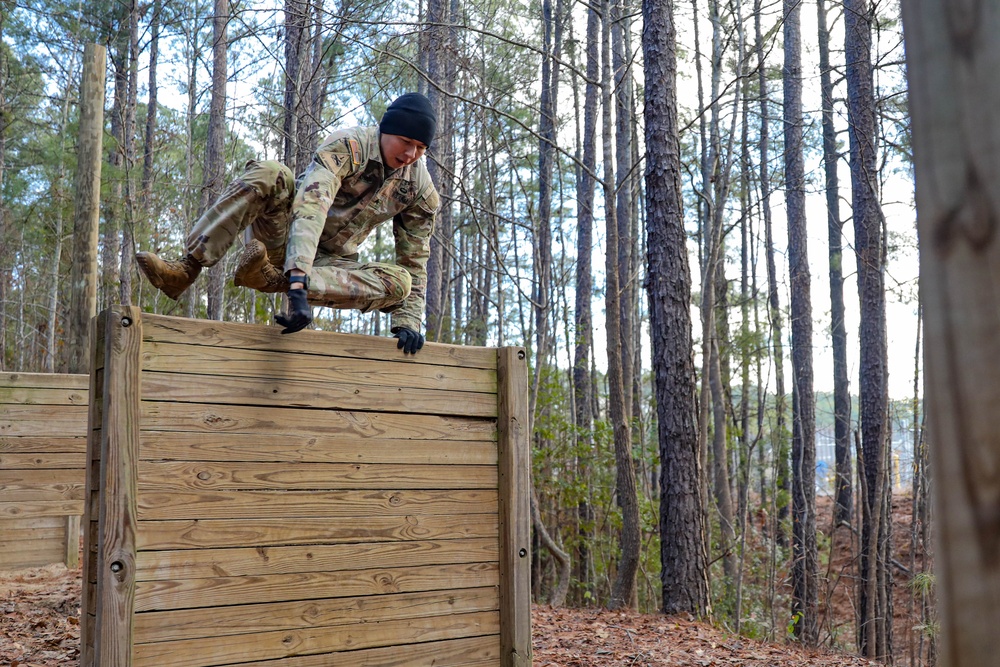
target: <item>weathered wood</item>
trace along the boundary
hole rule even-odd
[[[482,514],[496,513],[497,493],[495,489],[469,490],[413,490],[390,491],[378,490],[294,491],[279,493],[268,491],[193,491],[178,488],[159,492],[147,491],[140,484],[138,500],[138,519],[144,520],[182,519],[197,516],[200,520],[231,518],[329,518],[383,516]]]
[[[248,577],[220,577],[141,582],[136,585],[135,611],[163,610],[200,607],[388,594],[421,591],[496,586],[498,582],[498,567],[495,563],[466,563],[305,573]]]
[[[92,319],[96,313],[98,272],[97,263],[101,173],[103,152],[104,110],[106,71],[106,47],[93,43],[84,44],[83,73],[81,78],[77,165],[74,183],[75,188],[72,262],[70,277],[69,367],[72,372],[86,372],[88,368],[91,335]]]
[[[64,546],[64,561],[68,569],[75,569],[79,566],[81,546],[80,544],[81,530],[81,516],[83,508],[81,503],[77,511],[67,514],[64,518],[65,523]]]
[[[80,516],[83,512],[83,499],[79,500],[46,500],[7,502],[0,502],[0,518],[5,519],[24,517],[47,517],[60,516],[67,517],[71,515]],[[0,526],[0,533],[7,535],[11,529],[7,524],[3,522]]]
[[[329,652],[330,646],[340,646],[349,650],[493,634],[499,630],[499,619],[496,612],[478,612],[438,617],[392,621],[376,624],[360,624],[352,626],[321,628],[306,628],[243,635],[137,645],[135,649],[135,662],[136,666],[169,664],[173,667],[198,667],[239,662],[256,658],[277,659],[298,655]],[[398,650],[404,653],[409,648],[401,645]]]
[[[86,437],[87,426],[85,421],[78,437],[67,437],[62,435],[50,437],[38,436],[8,437],[0,437],[0,456],[5,456],[9,454],[27,454],[36,453],[41,455],[56,454],[80,454],[77,465],[82,471],[85,466],[85,458],[87,442]]]
[[[456,415],[469,417],[496,418],[496,394],[439,389],[415,389],[410,387],[339,383],[335,384],[303,381],[298,378],[270,378],[205,375],[185,375],[177,373],[148,373],[143,376],[144,391],[160,400],[193,403],[206,403],[232,405],[254,405],[274,407],[304,407],[346,410],[375,410],[416,414]]]
[[[496,423],[492,420],[391,413],[235,406],[225,405],[214,406],[152,402],[142,402],[143,429],[154,431],[188,431],[221,433],[226,432],[272,435],[276,434],[349,437],[376,439],[406,439],[479,440],[496,438]]]
[[[135,591],[136,511],[136,490],[140,416],[139,401],[139,357],[142,337],[141,314],[137,308],[115,307],[103,313],[102,319],[106,329],[105,377],[102,401],[103,413],[99,469],[100,479],[100,510],[98,530],[100,541],[96,572],[98,576],[95,599],[97,605],[95,627],[100,642],[95,646],[94,662],[101,667],[132,667],[132,619]]]
[[[131,597],[130,636],[121,631],[110,651],[124,661],[126,644],[134,665],[365,665],[530,665],[527,574],[518,550],[528,548],[526,488],[527,460],[526,411],[527,371],[523,353],[499,373],[497,352],[431,345],[414,358],[401,356],[393,340],[317,332],[282,337],[276,328],[142,315],[142,345],[127,356],[140,368],[125,379],[114,340],[108,339],[106,355],[94,355],[91,393],[105,398],[91,403],[91,426],[98,442],[108,443],[115,428],[136,441],[126,468],[137,476],[127,491],[130,535],[133,560],[125,571]],[[91,451],[89,517],[85,554],[86,596],[82,621],[85,667],[103,667],[107,640],[107,578],[107,451]],[[123,428],[110,397],[117,391],[135,404],[134,420]],[[503,623],[516,623],[505,640],[510,658],[500,651]],[[29,474],[42,457],[13,459]],[[501,528],[501,517],[524,511],[524,520]],[[500,379],[513,382],[506,392],[498,389]]]
[[[457,389],[474,392],[496,393],[496,370],[448,366],[419,366],[420,373],[414,373],[412,365],[381,359],[357,359],[321,356],[314,354],[279,354],[261,350],[218,347],[204,347],[166,343],[148,343],[143,354],[143,369],[147,372],[171,372],[190,375],[220,375],[226,377],[242,377],[329,383],[357,386],[405,387],[423,389]]]
[[[48,470],[26,469],[12,469],[10,470],[0,470],[0,489],[4,502],[12,502],[24,500],[38,500],[83,499],[84,477],[81,469],[56,469]]]
[[[385,516],[355,517],[353,521],[334,521],[330,518],[262,519],[221,519],[203,520],[199,519],[144,522],[136,539],[137,548],[144,550],[219,548],[245,546],[276,546],[300,543],[319,544],[333,544],[354,541],[382,542],[403,540],[452,539],[483,537],[497,533],[497,514],[448,516]]]
[[[484,667],[499,664],[499,635],[485,635],[485,636],[408,645],[403,651],[398,647],[392,647],[305,656],[291,657],[281,661],[281,667],[413,667],[427,665],[438,667]],[[265,661],[243,662],[240,667],[273,667],[273,663]]]
[[[499,348],[498,353],[498,402],[499,406],[498,429],[499,482],[500,500],[500,570],[501,664],[505,667],[521,667],[532,663],[530,615],[530,526],[529,521],[530,455],[528,444],[527,383],[527,366],[524,349],[519,348]]]
[[[1000,7],[994,2],[942,2],[938,0],[908,0],[902,4],[912,120],[918,232],[920,239],[921,296],[925,315],[926,409],[934,480],[937,596],[942,635],[940,664],[959,667],[997,664],[996,618],[1000,615],[1000,418],[1000,335],[1000,238],[997,233],[1000,216],[1000,127],[998,119],[1000,44],[995,36],[1000,27]]]
[[[233,577],[337,571],[355,569],[360,562],[371,568],[391,568],[409,566],[482,562],[497,562],[499,552],[496,537],[433,541],[422,540],[376,543],[356,543],[302,546],[180,550],[142,551],[137,554],[137,581],[165,580],[177,578],[181,572],[184,578]]]
[[[87,473],[100,467],[103,392],[106,345],[105,327],[99,325],[105,318],[95,317],[90,325],[90,360],[89,392],[84,514],[82,524],[84,539],[83,555],[80,627],[81,648],[80,667],[100,667],[95,663],[97,594],[99,531],[98,532],[101,500],[99,476]]]
[[[362,623],[379,623],[407,618],[431,617],[457,613],[492,611],[497,610],[497,597],[493,587],[476,588],[326,599],[186,609],[136,614],[135,639],[137,644],[218,636],[239,635],[305,627],[341,626]]]
[[[85,462],[85,452],[71,453],[24,453],[10,454],[0,451],[0,469],[11,470],[21,469],[26,470],[59,469],[71,469],[77,472],[77,476],[81,481]]]
[[[406,355],[398,349],[396,339],[352,334],[338,334],[335,339],[324,332],[306,330],[295,336],[281,336],[279,327],[264,327],[235,323],[226,323],[161,316],[147,317],[145,333],[148,340],[156,342],[174,342],[188,345],[308,353],[318,357],[329,356],[377,361],[389,359],[401,364],[423,364],[492,369],[496,368],[495,349],[466,346],[452,346],[427,343],[418,355]],[[422,371],[414,370],[413,375],[423,375]]]
[[[292,466],[282,463],[205,462],[156,462],[140,461],[139,466],[144,490],[211,489],[274,489],[278,490],[311,489],[413,489],[496,488],[497,471],[495,466],[456,466],[380,464],[355,463],[351,464],[329,463],[324,464],[302,463]]]
[[[8,403],[0,414],[0,437],[13,436],[38,436],[40,427],[44,432],[49,432],[59,436],[81,433],[86,423],[87,406],[20,405]]]
[[[374,439],[351,435],[257,434],[250,438],[244,433],[213,433],[148,431],[141,434],[141,458],[145,460],[170,459],[196,461],[219,461],[319,463],[334,463],[472,465],[497,465],[497,449],[495,440],[471,440],[461,441],[378,438]]]
[[[18,372],[0,372],[0,387],[8,387],[20,390],[25,389],[36,389],[67,390],[70,395],[77,392],[86,392],[89,385],[89,377],[85,374],[28,373]],[[87,399],[85,393],[82,397],[82,403],[86,405]],[[80,403],[75,399],[72,403]]]
[[[72,405],[79,406],[85,409],[87,405],[88,395],[86,386],[80,387],[53,387],[39,388],[28,386],[18,387],[9,383],[0,386],[0,404],[5,405],[17,404],[22,405],[47,406],[61,406]],[[83,378],[87,376],[53,374],[57,379],[72,378]],[[40,429],[45,430],[47,425],[43,422],[39,422]]]

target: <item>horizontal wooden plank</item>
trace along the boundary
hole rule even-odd
[[[445,389],[432,389],[338,382],[311,382],[289,377],[286,369],[280,378],[242,377],[231,375],[184,375],[179,373],[147,372],[142,375],[143,392],[161,401],[280,407],[302,407],[347,410],[371,410],[417,414],[453,415],[482,418],[495,418],[497,414],[497,394]],[[224,374],[229,368],[228,359],[221,368],[215,369],[200,367],[203,372],[215,371]]]
[[[30,550],[20,551],[7,550],[0,552],[0,571],[9,571],[40,567],[51,564],[63,562],[65,557],[65,549],[62,541],[54,540],[41,543],[33,543]]]
[[[7,405],[18,405],[42,407],[47,406],[57,407],[66,406],[85,406],[88,402],[88,389],[56,388],[9,387],[0,385],[0,415]]]
[[[5,502],[2,494],[0,494],[0,519],[28,517],[57,516],[63,516],[73,515],[82,516],[84,508],[83,500],[22,501],[14,502]]]
[[[57,528],[65,524],[64,520],[54,517],[28,517],[26,518],[5,518],[0,521],[0,535],[6,534],[8,531],[39,528],[40,527],[52,527]]]
[[[497,442],[488,440],[476,441],[374,439],[350,436],[279,434],[255,434],[251,437],[244,433],[205,433],[149,431],[140,434],[140,459],[151,460],[292,462],[309,463],[376,463],[497,465]]]
[[[183,519],[333,517],[392,516],[439,514],[482,514],[496,512],[498,508],[498,495],[496,489],[468,490],[411,490],[386,491],[378,490],[304,491],[275,492],[263,491],[189,491],[185,490],[149,491],[141,482],[138,491],[137,511],[139,520]]]
[[[277,408],[250,406],[210,406],[144,401],[141,405],[143,431],[188,431],[214,433],[233,432],[268,435],[279,434],[307,435],[311,436],[332,435],[371,439],[377,438],[431,440],[496,440],[496,420],[455,417],[348,411]]]
[[[29,454],[33,453],[44,454],[80,454],[86,456],[86,431],[78,436],[61,437],[29,436],[0,436],[0,456],[7,454]]]
[[[499,635],[485,635],[483,636],[407,645],[404,650],[396,646],[345,652],[289,657],[280,662],[281,667],[426,667],[430,665],[437,667],[495,667],[501,664]],[[242,662],[238,667],[276,667],[273,661]]]
[[[146,612],[135,614],[135,644],[279,631],[299,628],[340,626],[364,623],[379,623],[407,618],[425,618],[444,615],[498,610],[499,596],[495,588],[484,587],[466,589],[299,601]]]
[[[204,490],[315,490],[373,489],[497,489],[498,472],[495,466],[309,463],[257,463],[140,461],[138,465],[139,483],[145,491]]]
[[[175,609],[347,597],[496,586],[499,580],[499,568],[497,562],[487,563],[468,563],[368,569],[260,576],[220,577],[136,582],[135,611],[167,610]]]
[[[330,357],[313,350],[309,353],[295,353],[149,342],[144,345],[141,362],[144,372],[173,372],[191,375],[219,375],[235,377],[283,379],[331,384],[349,384],[361,386],[382,386],[433,389],[447,389],[495,394],[497,386],[495,369],[456,366],[403,363],[399,360],[376,360],[352,357]]]
[[[84,374],[34,373],[8,372],[0,372],[0,387],[29,388],[40,388],[69,389],[86,392],[89,385],[89,376]]]
[[[499,615],[495,612],[479,612],[424,619],[406,619],[376,624],[362,624],[340,627],[304,628],[274,632],[137,645],[133,650],[135,665],[170,665],[174,667],[205,667],[239,662],[257,658],[278,660],[286,657],[306,654],[327,653],[333,650],[353,650],[384,646],[400,646],[400,651],[406,651],[404,644],[491,634],[499,632]]]
[[[300,544],[331,544],[362,541],[374,542],[476,538],[497,535],[499,517],[495,514],[449,516],[378,516],[347,518],[335,520],[329,518],[285,520],[263,519],[140,521],[135,538],[137,550],[149,550],[274,546]]]
[[[428,342],[417,355],[406,355],[397,348],[397,341],[393,338],[323,332],[305,329],[294,336],[282,336],[279,327],[190,319],[157,315],[143,315],[143,340],[242,350],[247,349],[310,353],[317,356],[344,357],[377,361],[387,359],[406,364],[425,364],[494,369],[497,365],[496,348],[446,345]]]
[[[85,436],[88,428],[88,409],[86,405],[59,406],[4,405],[0,407],[0,437],[11,436],[41,436],[50,435],[58,437],[73,436]]]
[[[357,568],[359,562],[370,568],[390,568],[407,566],[499,561],[499,545],[497,536],[492,537],[433,541],[415,541],[300,546],[150,551],[139,551],[136,558],[136,581],[148,581],[183,578],[190,579],[225,576],[230,577],[340,571]]]
[[[78,469],[82,472],[85,467],[86,461],[85,452],[52,454],[46,453],[26,453],[10,454],[0,451],[0,469]]]
[[[54,469],[52,470],[0,470],[0,499],[6,502],[45,500],[80,500],[84,498],[85,472],[79,469]]]

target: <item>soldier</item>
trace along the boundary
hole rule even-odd
[[[424,336],[420,332],[425,307],[426,265],[439,197],[421,158],[433,140],[437,120],[428,99],[419,93],[404,93],[390,104],[378,126],[337,130],[316,149],[313,159],[296,183],[290,169],[277,161],[251,161],[196,223],[186,242],[187,254],[179,260],[167,261],[150,252],[137,252],[137,264],[151,284],[175,300],[194,282],[203,267],[218,263],[242,231],[245,245],[234,276],[234,284],[272,293],[288,292],[289,312],[275,316],[285,335],[301,330],[312,321],[311,305],[392,313],[391,331],[406,354],[414,354],[423,346]],[[377,226],[392,219],[396,264],[358,261],[358,247]]]

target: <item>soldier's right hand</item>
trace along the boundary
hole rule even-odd
[[[307,299],[307,290],[303,288],[301,289],[290,289],[287,294],[289,303],[288,313],[276,315],[275,320],[278,324],[286,327],[280,332],[283,334],[293,333],[301,330],[311,323],[312,319],[312,311]]]

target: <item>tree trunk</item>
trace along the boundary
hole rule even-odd
[[[835,446],[835,524],[850,523],[852,508],[852,463],[850,449],[851,400],[848,375],[843,273],[842,226],[839,203],[838,154],[836,130],[834,126],[834,103],[829,48],[826,0],[817,0],[820,75],[821,80],[823,153],[828,221],[830,298],[831,302],[831,338],[833,355]]]
[[[135,247],[134,241],[137,204],[133,173],[136,160],[135,140],[136,132],[136,113],[138,93],[138,28],[139,12],[137,0],[129,0],[129,34],[128,82],[123,133],[123,177],[124,193],[120,267],[119,304],[132,305],[132,282]]]
[[[154,0],[152,11],[150,30],[149,57],[148,90],[147,110],[144,139],[144,156],[141,189],[141,193],[144,211],[148,213],[151,209],[152,190],[154,177],[154,162],[156,143],[158,100],[157,70],[159,53],[160,22],[162,7],[162,0]]]
[[[784,101],[784,154],[791,309],[793,383],[792,502],[793,525],[792,574],[793,593],[792,608],[795,635],[808,645],[818,642],[817,598],[817,559],[815,509],[815,405],[812,360],[812,318],[805,207],[805,187],[803,153],[802,81],[800,29],[800,7],[797,0],[784,0],[784,37],[783,97]]]
[[[599,13],[593,5],[587,8],[586,67],[586,83],[584,97],[584,117],[582,135],[582,165],[578,174],[577,255],[574,316],[575,329],[573,377],[579,483],[585,487],[582,501],[578,504],[579,544],[576,555],[577,571],[576,578],[586,594],[592,592],[591,569],[591,546],[593,531],[593,510],[589,501],[589,491],[593,444],[592,431],[592,400],[593,388],[590,375],[593,321],[592,312],[593,279],[592,266],[596,155],[599,60]]]
[[[846,0],[844,4],[852,200],[860,309],[860,365],[859,410],[864,475],[866,479],[868,519],[862,530],[859,650],[867,657],[887,660],[891,658],[891,615],[879,603],[882,593],[869,587],[875,581],[891,586],[889,563],[878,556],[886,550],[891,523],[881,512],[884,508],[881,483],[885,476],[886,449],[889,445],[888,418],[886,319],[884,276],[886,251],[883,218],[878,200],[875,103],[871,57],[871,6],[862,0]]]
[[[285,0],[284,11],[284,27],[285,85],[283,111],[284,161],[296,174],[300,173],[299,166],[296,162],[297,153],[296,142],[298,131],[298,125],[302,68],[303,43],[305,42],[306,21],[308,6],[306,0]]]
[[[616,575],[608,605],[610,609],[629,607],[633,599],[639,562],[640,534],[638,501],[631,447],[631,433],[623,383],[621,321],[615,315],[621,312],[621,288],[619,283],[618,262],[619,233],[615,208],[615,174],[611,138],[613,134],[612,108],[611,35],[611,0],[602,0],[602,77],[604,166],[603,181],[607,235],[606,270],[606,296],[609,410],[613,428],[616,471],[616,497],[622,512],[622,525],[620,535],[620,555]]]
[[[205,211],[213,200],[220,194],[224,186],[225,161],[224,150],[227,70],[227,50],[228,46],[227,31],[229,5],[228,0],[215,0],[213,24],[213,59],[212,86],[205,166],[203,177],[201,211]],[[208,271],[208,319],[223,320],[224,306],[225,263],[224,258]]]
[[[435,143],[431,148],[427,164],[431,179],[436,185],[442,200],[442,210],[437,217],[437,228],[431,239],[431,253],[427,263],[426,314],[426,335],[429,340],[440,341],[443,321],[443,309],[446,299],[443,286],[446,282],[443,272],[444,262],[443,245],[450,240],[444,233],[441,222],[445,209],[451,209],[447,204],[448,188],[443,187],[448,178],[447,158],[450,153],[450,136],[439,131]],[[428,0],[426,19],[427,48],[426,52],[428,77],[432,83],[428,90],[428,97],[437,115],[439,130],[447,125],[445,118],[452,112],[450,98],[441,92],[442,87],[445,91],[451,91],[454,85],[445,78],[449,68],[447,55],[448,33],[445,25],[449,20],[449,0]]]
[[[647,288],[649,296],[653,367],[658,423],[658,438],[661,462],[660,485],[661,586],[663,613],[672,614],[686,612],[701,616],[709,611],[707,554],[705,548],[695,400],[695,388],[690,311],[691,283],[681,202],[681,165],[677,121],[675,29],[672,0],[643,0],[643,53],[645,65],[645,111],[647,242]]]
[[[774,533],[779,544],[785,544],[785,535],[782,523],[788,517],[788,503],[781,498],[790,492],[788,468],[788,443],[786,427],[786,398],[784,374],[784,358],[783,327],[776,269],[770,201],[769,114],[765,59],[764,54],[764,37],[761,27],[761,0],[755,0],[754,13],[758,79],[760,94],[760,136],[759,140],[761,203],[765,229],[765,248],[768,284],[768,305],[775,372],[775,420],[772,430],[771,447],[774,460],[776,495],[774,499],[776,505]]]

